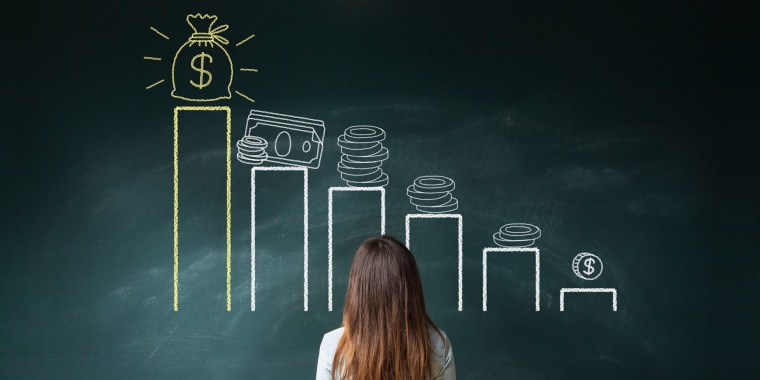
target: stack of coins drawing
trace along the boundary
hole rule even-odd
[[[537,226],[526,223],[509,223],[501,227],[498,232],[494,233],[493,238],[495,244],[502,247],[531,247],[541,235],[541,231]]]
[[[261,137],[253,136],[246,136],[237,142],[238,152],[237,159],[244,164],[259,165],[263,163],[268,157],[268,155],[265,150],[268,145],[267,141]]]
[[[450,194],[455,188],[455,182],[451,179],[447,177],[435,175],[425,175],[417,178],[412,185],[407,188],[407,194],[410,198],[410,203],[414,205],[419,212],[426,213],[447,213],[455,211],[458,207],[458,200]]]
[[[379,127],[364,125],[350,126],[338,139],[338,145],[341,150],[342,155],[337,169],[344,181],[351,187],[371,187],[386,186],[389,182],[388,175],[382,171],[381,165],[389,156],[388,150],[382,143],[386,136],[385,131]]]

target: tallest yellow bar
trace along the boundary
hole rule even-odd
[[[174,108],[173,151],[173,182],[174,186],[173,205],[173,255],[174,259],[173,278],[173,307],[174,311],[178,311],[179,290],[178,285],[179,251],[178,225],[179,197],[178,164],[179,142],[179,137],[178,116],[180,111],[222,111],[226,112],[226,299],[227,311],[231,311],[231,192],[231,109],[227,106],[180,106]]]

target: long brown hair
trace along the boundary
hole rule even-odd
[[[358,249],[352,262],[343,312],[343,334],[338,344],[333,361],[333,378],[360,380],[388,380],[393,379],[422,380],[431,375],[429,327],[441,334],[426,312],[422,286],[416,262],[411,252],[400,241],[385,235],[364,241]]]

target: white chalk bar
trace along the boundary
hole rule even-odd
[[[461,214],[407,214],[405,220],[405,243],[408,249],[410,247],[411,227],[410,229],[411,219],[450,219],[457,220],[458,230],[457,234],[458,238],[458,311],[463,311],[463,281],[462,277],[463,267],[463,220]]]
[[[333,311],[333,234],[333,196],[335,192],[376,192],[380,194],[381,227],[380,235],[385,234],[386,216],[385,187],[330,187],[328,191],[328,311]]]
[[[303,265],[304,269],[303,282],[303,293],[304,311],[308,311],[308,243],[309,239],[308,234],[308,220],[309,216],[308,197],[308,168],[304,167],[260,167],[254,166],[251,171],[251,310],[255,312],[256,306],[255,290],[256,278],[256,175],[256,171],[274,171],[293,172],[301,171],[303,174],[303,208],[304,212],[303,219]]]
[[[564,303],[565,293],[612,293],[612,310],[617,312],[617,290],[614,288],[561,288],[560,293],[560,311],[564,311]]]
[[[533,253],[535,256],[535,310],[540,312],[540,252],[538,248],[532,247],[504,247],[502,248],[484,248],[483,251],[482,276],[482,282],[483,286],[482,293],[482,307],[483,311],[487,311],[487,261],[488,253]]]

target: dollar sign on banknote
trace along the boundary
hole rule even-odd
[[[205,14],[188,15],[186,19],[193,31],[189,38],[178,50],[174,58],[172,69],[173,97],[196,102],[205,102],[232,98],[230,89],[233,76],[233,67],[231,59],[224,46],[230,42],[220,34],[228,29],[228,25],[215,26],[218,16]]]
[[[603,269],[603,265],[601,259],[597,256],[591,253],[583,252],[575,256],[572,263],[572,268],[575,275],[584,280],[594,280],[600,276]],[[581,268],[581,263],[584,268]]]
[[[205,70],[205,61],[207,57],[210,64],[213,62],[213,58],[208,54],[202,52],[199,54],[195,55],[191,61],[190,65],[193,70],[199,72],[199,80],[197,83],[191,80],[190,81],[191,85],[199,89],[202,89],[210,84],[212,80],[212,75],[210,71]],[[197,64],[195,63],[199,60],[201,61]],[[204,80],[205,77],[208,80]]]

